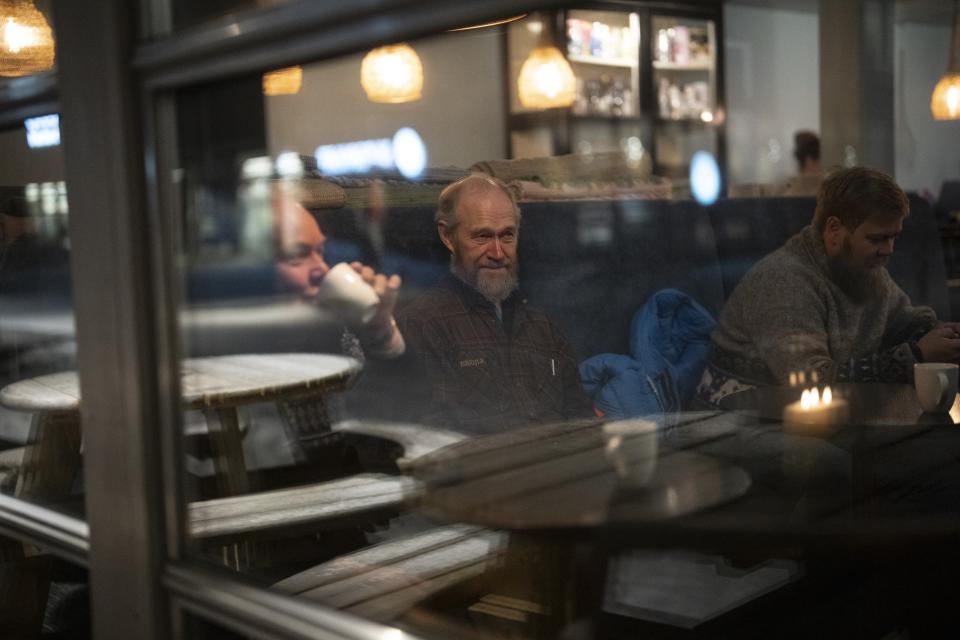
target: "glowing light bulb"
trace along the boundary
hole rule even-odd
[[[960,111],[960,87],[952,86],[947,91],[947,97],[946,99],[949,111],[953,113]]]
[[[3,29],[4,48],[13,53],[18,53],[24,48],[36,45],[37,39],[32,29],[16,22],[13,17],[8,17],[7,21]]]
[[[832,393],[831,389],[828,385],[823,392],[822,400],[824,405],[830,405],[832,402]]]

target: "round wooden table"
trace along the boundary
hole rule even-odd
[[[240,405],[321,394],[346,388],[362,367],[361,362],[349,357],[325,354],[284,353],[221,356],[184,360],[181,367],[181,391],[185,408],[201,410],[205,415],[210,436],[218,482],[223,496],[248,491],[247,475],[243,460],[237,410]],[[30,440],[18,482],[17,493],[51,498],[68,490],[80,460],[80,427],[79,422],[80,390],[77,372],[69,371],[18,381],[0,390],[0,402],[5,408],[34,413]]]
[[[907,426],[916,424],[945,426],[960,423],[960,395],[956,398],[950,411],[945,413],[925,413],[920,406],[913,386],[908,384],[886,383],[837,383],[830,385],[835,396],[846,399],[850,408],[850,414],[846,424],[851,425],[880,427],[893,426]],[[756,388],[727,396],[721,403],[724,409],[742,412],[767,421],[781,421],[785,406],[800,399],[803,387],[774,386]]]
[[[509,530],[595,530],[599,527],[662,521],[682,516],[736,499],[746,493],[751,484],[748,474],[738,467],[694,452],[663,449],[641,464],[652,464],[649,481],[638,487],[620,478],[600,422],[590,421],[539,426],[466,440],[415,460],[411,473],[426,484],[421,508],[429,514],[447,519]]]

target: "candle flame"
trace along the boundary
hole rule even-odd
[[[827,406],[832,404],[833,396],[832,391],[828,385],[823,391],[822,395],[817,387],[813,387],[809,389],[805,389],[802,393],[800,401],[801,409],[805,411]]]

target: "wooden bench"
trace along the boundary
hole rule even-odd
[[[343,478],[282,489],[197,501],[188,505],[189,532],[193,537],[205,540],[220,540],[223,544],[224,562],[238,570],[250,565],[254,556],[260,556],[250,544],[255,540],[307,531],[319,525],[347,526],[387,514],[405,502],[412,501],[421,494],[421,483],[411,477],[374,473],[365,473]],[[335,432],[377,439],[398,445],[404,453],[394,461],[400,469],[407,468],[412,460],[464,438],[462,434],[412,424],[383,422],[345,421],[333,426]]]
[[[465,525],[449,525],[384,542],[315,566],[276,583],[272,588],[332,607],[346,610],[369,619],[388,621],[407,611],[419,602],[447,588],[483,574],[497,562],[506,547],[506,535],[477,527]]]
[[[420,496],[421,484],[410,477],[371,473],[365,473],[340,479],[275,490],[194,502],[187,507],[191,534],[199,539],[246,534],[269,529],[334,520],[395,506]],[[333,425],[334,431],[378,438],[396,443],[403,448],[403,456],[396,461],[401,469],[408,468],[412,460],[465,438],[463,434],[412,424],[350,420]]]
[[[195,502],[188,505],[189,534],[198,538],[232,537],[285,527],[289,528],[349,518],[396,506],[418,496],[420,492],[420,482],[408,477],[379,474],[359,474],[345,478],[283,489]]]

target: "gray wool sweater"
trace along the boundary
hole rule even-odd
[[[713,348],[704,382],[718,386],[717,376],[727,375],[749,386],[761,384],[787,384],[791,372],[817,373],[819,381],[868,381],[903,382],[911,380],[915,349],[909,344],[931,329],[938,320],[930,307],[912,306],[908,297],[882,268],[882,285],[865,301],[855,301],[830,278],[829,265],[822,237],[808,225],[779,249],[758,262],[737,286],[720,315],[718,324],[711,337]]]

